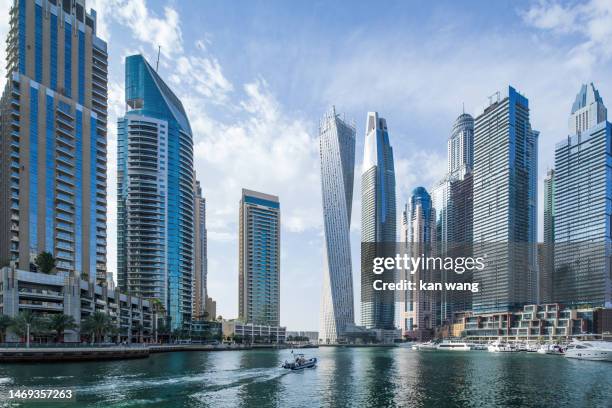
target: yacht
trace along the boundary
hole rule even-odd
[[[513,345],[509,343],[504,343],[499,340],[496,340],[488,345],[487,350],[490,352],[515,352],[519,350]]]
[[[560,355],[564,353],[564,348],[561,346],[557,344],[543,344],[545,345],[541,345],[537,351],[537,353],[544,354],[556,355]]]
[[[438,342],[430,341],[424,343],[420,343],[412,345],[412,349],[415,350],[433,350],[437,349]]]
[[[567,348],[564,353],[565,357],[587,360],[602,361],[608,361],[612,362],[612,342],[602,341],[580,341],[574,340]]]
[[[464,342],[456,341],[445,340],[438,344],[437,343],[436,349],[439,350],[445,350],[464,351],[468,351],[472,350],[470,344]]]

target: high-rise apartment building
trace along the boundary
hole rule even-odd
[[[125,59],[126,78],[125,91],[127,113],[118,122],[118,282],[121,289],[133,295],[159,299],[167,312],[173,330],[189,324],[192,315],[195,248],[193,141],[190,124],[181,102],[141,55],[133,55]]]
[[[347,325],[354,325],[354,309],[350,236],[350,228],[353,191],[355,156],[355,126],[344,121],[333,107],[323,118],[319,126],[324,233],[323,287],[321,301],[320,331],[319,338],[325,343],[336,343]]]
[[[430,195],[424,187],[418,187],[413,190],[405,214],[407,235],[406,240],[406,254],[413,259],[434,256],[435,249],[436,218]],[[399,291],[399,323],[403,335],[423,341],[431,338],[436,324],[435,311],[438,300],[438,293],[416,290]],[[420,282],[435,282],[440,271],[435,271],[425,264],[414,270],[402,269],[399,274],[401,280],[412,281],[417,289]]]
[[[207,287],[207,238],[206,215],[206,200],[202,194],[202,189],[199,181],[196,181],[195,192],[194,214],[195,224],[195,238],[194,285],[194,300],[193,315],[197,318],[203,318],[206,309]]]
[[[539,295],[538,299],[539,303],[550,303],[554,302],[553,289],[554,261],[554,239],[555,201],[554,197],[555,193],[555,170],[549,169],[544,180],[543,237],[543,244],[538,246],[540,251],[539,278]]]
[[[274,326],[279,326],[280,322],[280,204],[277,196],[249,190],[243,188],[240,202],[239,219],[239,319],[247,323]]]
[[[537,177],[537,142],[539,133],[533,130],[530,125],[528,100],[510,86],[503,95],[499,92],[490,98],[489,104],[475,120],[473,187],[474,191],[473,210],[473,235],[475,256],[486,256],[484,269],[474,271],[474,281],[479,283],[481,289],[473,296],[473,307],[476,312],[503,311],[534,302],[537,294],[536,239]]]
[[[467,257],[472,255],[471,244],[473,237],[472,221],[473,205],[473,179],[474,119],[470,114],[462,113],[455,121],[447,144],[448,162],[448,171],[444,178],[432,188],[432,200],[436,215],[435,239],[438,256]],[[440,292],[439,304],[434,308],[436,325],[452,321],[455,313],[471,310],[471,291],[448,291],[444,289]],[[459,275],[452,271],[439,270],[441,282],[470,282],[472,277],[470,272]]]
[[[94,10],[87,13],[84,0],[58,2],[51,0],[17,0],[9,11],[10,27],[7,42],[7,82],[0,105],[2,119],[0,157],[0,260],[26,270],[34,270],[34,258],[45,250],[56,258],[58,272],[66,272],[101,285],[106,285],[106,239],[107,99],[107,44],[96,35],[96,14]]]
[[[393,271],[388,271],[381,275],[374,275],[372,266],[374,257],[396,256],[396,211],[395,178],[393,150],[390,144],[386,120],[380,117],[377,112],[369,112],[367,117],[362,176],[361,259],[361,324],[370,329],[395,329],[395,296],[392,290],[377,291],[372,288],[374,280],[393,282],[395,278]]]
[[[612,306],[612,281],[610,259],[612,235],[612,153],[612,125],[607,120],[607,110],[599,93],[592,83],[582,86],[572,107],[569,123],[569,136],[557,144],[555,149],[554,198],[554,254],[553,295],[555,301],[570,305],[588,304]]]

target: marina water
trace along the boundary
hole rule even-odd
[[[51,364],[0,364],[0,394],[4,399],[11,388],[70,388],[76,395],[76,399],[61,406],[89,407],[308,407],[492,407],[610,407],[612,403],[612,363],[575,360],[534,353],[492,353],[477,351],[414,351],[407,347],[389,348],[325,348],[304,350],[308,357],[318,357],[318,367],[297,372],[280,368],[281,362],[290,357],[289,350],[256,350],[209,352],[182,352],[155,354],[147,359],[98,362]],[[40,402],[18,406],[48,406]],[[7,400],[1,400],[0,405],[5,406]]]

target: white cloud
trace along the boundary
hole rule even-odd
[[[180,21],[178,12],[174,9],[168,6],[164,7],[164,16],[161,18],[150,12],[151,8],[147,6],[145,0],[114,0],[113,15],[119,22],[130,28],[137,39],[150,45],[153,49],[157,50],[158,46],[161,46],[161,51],[165,56],[170,57],[183,53],[182,32],[180,26]]]
[[[569,58],[568,64],[577,67],[590,68],[596,63],[609,60],[612,56],[612,15],[612,2],[608,0],[590,0],[586,2],[565,6],[557,1],[542,1],[541,1],[523,13],[523,18],[526,23],[542,30],[548,30],[561,35],[578,33],[581,37],[578,44],[571,48],[568,54]]]

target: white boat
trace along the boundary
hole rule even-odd
[[[537,353],[544,354],[555,355],[559,355],[564,354],[564,348],[561,346],[557,344],[545,344],[543,345],[542,345],[538,348]]]
[[[445,340],[438,344],[437,343],[436,349],[439,350],[445,350],[464,351],[468,351],[472,350],[470,344],[464,342]]]
[[[608,361],[612,362],[612,342],[600,341],[580,341],[574,340],[567,348],[564,353],[565,357],[578,359],[598,361]]]
[[[518,350],[515,346],[509,343],[504,343],[499,340],[496,340],[488,345],[487,350],[490,352],[517,352]]]
[[[477,350],[486,351],[488,348],[487,344],[477,343],[471,343],[470,346],[472,350]]]
[[[438,343],[433,341],[428,341],[428,342],[416,344],[412,346],[413,351],[414,350],[433,350],[437,349],[437,347]]]

